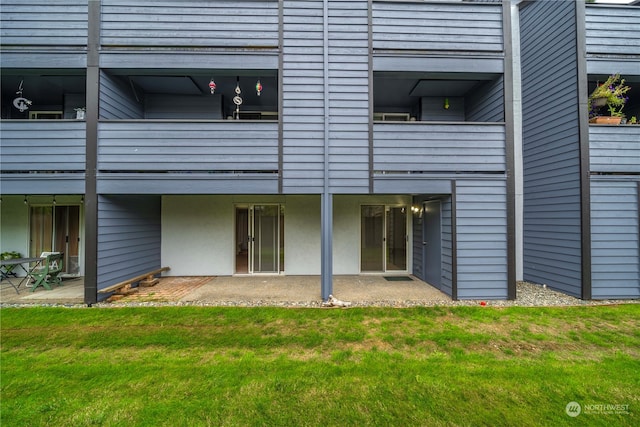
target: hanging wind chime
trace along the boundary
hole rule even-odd
[[[233,97],[233,102],[236,106],[235,114],[236,118],[236,120],[239,120],[240,106],[243,102],[243,100],[241,96],[241,90],[239,84],[239,76],[237,79],[237,84],[235,90],[236,96]]]
[[[212,94],[216,93],[215,92],[216,86],[217,88],[215,81],[214,83],[213,77],[212,77],[209,83],[210,93]]]
[[[32,104],[32,101],[27,99],[23,97],[23,80],[21,80],[18,90],[16,93],[19,96],[13,100],[13,104],[15,108],[16,108],[21,112],[28,110],[29,106],[33,105]]]
[[[257,96],[260,96],[263,89],[263,87],[260,81],[260,79],[259,78],[257,82],[255,87],[257,94]]]

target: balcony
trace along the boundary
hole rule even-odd
[[[640,125],[622,125],[618,126],[592,125],[589,128],[590,162],[591,172],[604,173],[602,174],[614,173],[618,174],[625,173],[636,174],[640,173]]]

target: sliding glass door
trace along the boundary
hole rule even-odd
[[[361,272],[407,271],[407,208],[403,206],[370,205],[361,207]]]

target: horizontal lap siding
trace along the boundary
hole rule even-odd
[[[161,196],[137,195],[133,196],[98,196],[98,290],[161,267]]]
[[[422,172],[437,171],[502,172],[506,169],[505,164],[505,125],[465,125],[433,124],[413,122],[402,124],[374,124],[374,171],[418,171]]]
[[[442,252],[442,281],[440,289],[448,295],[452,297],[453,269],[453,256],[452,258],[453,248],[452,219],[452,197],[448,197],[441,201],[441,214],[442,244],[441,248]]]
[[[369,183],[369,103],[368,99],[369,87],[369,80],[368,62],[369,58],[368,35],[368,3],[364,1],[339,1],[329,1],[329,97],[331,120],[330,129],[330,184],[332,193],[368,193]]]
[[[467,181],[456,182],[456,224],[457,246],[457,280],[458,298],[463,299],[484,298],[507,299],[507,229],[506,206],[506,181]]]
[[[142,119],[144,115],[142,102],[135,99],[132,87],[127,85],[123,82],[115,77],[101,71],[100,74],[100,92],[99,115],[101,119]]]
[[[640,255],[639,190],[640,180],[636,177],[635,181],[621,181],[592,179],[591,186],[592,278],[592,298],[640,298]]]
[[[278,136],[277,123],[267,123],[236,121],[212,122],[214,123],[182,122],[105,122],[99,124],[99,137],[98,168],[102,171],[255,171],[273,171],[278,169]]]
[[[323,1],[310,0],[308,1],[284,1],[283,20],[283,86],[282,90],[283,104],[282,112],[283,140],[283,193],[316,193],[322,191],[324,168],[324,103],[323,40]]]
[[[373,1],[373,49],[405,49],[459,51],[478,51],[503,52],[502,6],[498,4],[440,3],[395,2]]]
[[[196,0],[182,1],[130,1],[102,0],[102,11],[101,44],[107,46],[136,46],[223,47],[278,47],[278,1],[200,1]]]
[[[2,129],[0,141],[0,168],[2,172],[17,171],[45,171],[76,172],[85,170],[85,148],[86,134],[84,121],[63,121],[21,120],[19,121],[3,121],[0,125]]]
[[[640,173],[640,126],[595,126],[591,125],[589,131],[590,161],[591,172],[639,173]]]
[[[607,6],[595,5],[586,5],[586,48],[587,54],[603,54],[640,55],[640,7]]]
[[[582,274],[581,248],[580,143],[578,124],[578,89],[577,84],[575,6],[574,2],[534,2],[523,7],[520,14],[522,73],[524,177],[524,279],[538,283],[545,283],[572,295],[581,296]],[[557,95],[550,99],[540,96],[541,87],[547,82],[556,80],[558,76],[563,76],[563,84],[556,89]]]
[[[2,45],[41,46],[69,47],[76,46],[86,47],[87,43],[87,26],[88,8],[86,0],[48,0],[44,1],[24,0],[0,0],[0,36]]]

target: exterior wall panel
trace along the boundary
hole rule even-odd
[[[98,290],[122,281],[161,267],[161,205],[159,196],[98,196]]]
[[[100,73],[100,110],[99,115],[100,119],[143,119],[143,103],[136,99],[130,86],[114,77],[102,71]]]
[[[578,124],[577,74],[576,5],[572,2],[540,2],[529,3],[522,8],[520,18],[521,39],[524,160],[524,280],[545,284],[575,296],[581,296],[581,221],[580,142]],[[557,88],[558,94],[552,100],[542,99],[537,95],[541,87],[547,82],[556,79],[558,75],[564,76],[565,84]]]
[[[101,45],[106,46],[115,46],[120,48],[126,46],[189,47],[278,47],[278,1],[228,1],[224,0],[206,1],[188,0],[184,1],[166,0],[160,1],[102,0],[102,12]]]
[[[329,97],[331,120],[329,127],[331,145],[329,159],[330,186],[333,193],[359,193],[368,192],[369,184],[369,107],[368,96],[370,83],[369,78],[368,1],[348,1],[329,1]]]
[[[403,50],[401,49],[423,50],[499,52],[503,50],[502,5],[498,4],[482,4],[431,2],[420,3],[416,2],[373,1],[373,49]]]
[[[598,178],[593,177],[591,185],[592,237],[592,291],[594,299],[617,298],[640,298],[640,244],[639,193],[640,180],[636,177],[623,181],[618,176],[614,179]]]
[[[629,7],[598,5],[586,5],[586,44],[587,54],[599,55],[598,54],[609,56],[613,54],[630,55],[640,55],[640,7]]]
[[[284,1],[283,22],[283,86],[282,91],[283,105],[282,112],[283,134],[283,192],[312,194],[322,192],[324,173],[324,110],[323,45],[323,1],[309,0],[307,1]]]
[[[457,247],[457,287],[459,299],[474,299],[478,298],[497,299],[507,299],[507,270],[506,181],[497,181],[459,180],[456,184],[456,225]]]
[[[0,35],[2,45],[23,46],[40,46],[74,48],[85,48],[87,44],[87,26],[88,8],[86,0],[51,0],[45,1],[23,0],[0,0]]]

